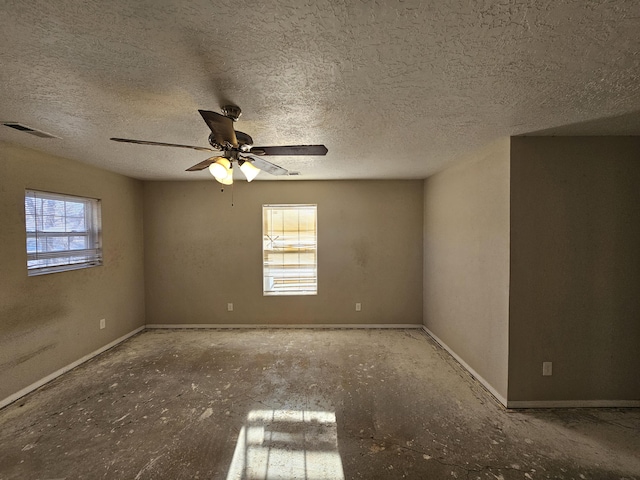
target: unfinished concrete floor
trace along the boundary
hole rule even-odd
[[[155,330],[142,333],[0,411],[0,479],[317,479],[321,480],[406,478],[411,479],[640,479],[640,411],[632,409],[582,409],[506,412],[447,354],[420,330]]]

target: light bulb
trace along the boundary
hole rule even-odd
[[[246,177],[247,182],[251,182],[260,172],[261,170],[253,165],[250,161],[245,161],[240,165],[240,169]]]

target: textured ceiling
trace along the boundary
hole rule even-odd
[[[196,109],[219,110],[220,104],[237,103],[244,111],[235,127],[252,135],[256,144],[275,145],[324,143],[330,149],[326,157],[268,157],[274,162],[301,173],[301,179],[423,178],[453,163],[462,153],[502,136],[525,134],[640,134],[640,1],[634,0],[421,1],[417,0],[371,2],[335,0],[225,1],[144,0],[28,1],[0,0],[0,121],[17,121],[56,135],[60,139],[41,139],[0,126],[0,140],[71,158],[141,179],[211,179],[207,172],[184,173],[184,169],[208,157],[206,153],[188,150],[121,144],[107,140],[112,136],[207,146],[208,129]]]

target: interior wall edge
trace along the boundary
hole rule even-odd
[[[507,408],[512,409],[529,409],[552,408],[640,408],[640,400],[566,400],[556,401],[553,400],[549,401],[508,401]]]
[[[458,355],[443,341],[424,325],[423,324],[422,328],[426,334],[432,338],[437,344],[445,350],[466,370],[471,374],[473,378],[479,382],[484,387],[505,407],[510,408],[507,399],[503,396],[485,379],[479,374],[467,363]]]
[[[423,329],[423,324],[341,324],[337,323],[335,324],[150,324],[146,325],[146,329],[272,329],[366,329]]]
[[[144,330],[146,326],[141,326],[94,351],[67,365],[61,368],[26,387],[0,401],[0,409],[1,409],[43,386],[75,368],[123,342],[133,336]]]

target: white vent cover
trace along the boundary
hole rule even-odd
[[[43,131],[38,130],[20,123],[16,122],[2,122],[2,125],[36,136],[43,138],[60,138],[53,135]]]

